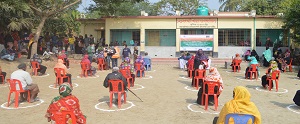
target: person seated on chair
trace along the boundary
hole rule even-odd
[[[206,69],[204,61],[208,61],[208,57],[205,55],[203,50],[201,49],[199,49],[196,54],[195,58],[193,62],[194,64],[192,75],[192,85],[191,83],[192,87],[194,85],[194,81],[195,71],[197,69],[202,69],[200,68],[205,69]]]
[[[254,56],[250,56],[249,58],[248,56],[248,60],[250,60],[250,61],[247,68],[246,67],[245,76],[247,79],[250,78],[251,74],[250,76],[250,72],[247,71],[252,70],[251,65],[255,65],[259,64],[255,57]],[[259,70],[258,66],[256,66],[256,70],[258,73],[257,77],[258,76],[261,74],[259,74]]]
[[[221,93],[223,89],[223,81],[220,74],[219,73],[217,69],[218,68],[212,67],[211,67],[209,71],[209,74],[205,76],[204,81],[208,81],[219,82],[220,84],[219,90],[216,86],[214,89],[214,93],[215,92],[219,91]],[[200,88],[198,92],[197,103],[201,105],[202,101],[203,88],[204,86],[203,87],[203,82],[201,81],[199,81],[199,84]],[[208,103],[212,104],[213,102],[214,104],[214,98],[213,96],[209,96],[208,99]],[[205,85],[206,90],[205,92],[209,91],[208,90],[208,87],[206,86]],[[219,98],[219,95],[218,96]]]
[[[289,66],[291,58],[290,55],[290,51],[291,50],[287,49],[284,54],[284,59]]]
[[[229,114],[233,113],[240,114],[249,114],[254,116],[255,117],[254,122],[254,124],[261,124],[261,115],[258,109],[254,103],[250,101],[251,94],[249,92],[245,87],[241,86],[238,86],[234,88],[233,93],[233,99],[227,102],[222,109],[219,115],[217,122],[217,124],[223,124],[225,123],[226,115]],[[232,124],[234,120],[230,119],[229,119],[229,124]]]
[[[149,59],[150,61],[150,66],[151,68],[151,58],[152,57],[148,56],[148,52],[145,52],[145,56],[142,58],[147,59]],[[148,70],[147,65],[145,65],[145,69]],[[187,61],[186,58],[187,57],[186,55],[184,59]],[[147,64],[146,62],[145,64]]]
[[[280,71],[281,69],[281,72],[284,72],[289,63],[286,63],[286,62],[283,57],[282,54],[279,54],[276,60],[277,64],[278,62],[278,67]]]
[[[69,67],[69,58],[68,60],[67,56],[64,49],[63,51],[62,49],[61,53],[60,53],[58,58],[63,58],[63,61],[67,64],[65,64],[68,69]]]
[[[112,72],[113,73],[109,73],[105,78],[103,85],[106,89],[107,88],[109,87],[109,82],[107,81],[115,79],[117,80],[121,80],[123,81],[123,87],[126,92],[127,92],[127,87],[128,83],[125,78],[120,72],[119,74],[119,68],[117,67],[113,67]],[[114,93],[114,98],[116,99],[115,102],[117,102],[118,94],[116,93]],[[121,101],[123,101],[124,97],[122,94]],[[122,86],[120,85],[119,84],[119,88],[120,90]]]
[[[32,79],[29,73],[27,72],[26,71],[27,67],[25,63],[22,63],[18,65],[18,70],[14,71],[11,75],[11,79],[16,79],[20,81],[23,89],[25,90],[29,90],[31,95],[30,98],[30,102],[33,102],[38,101],[38,98],[37,98],[39,91],[40,93],[39,88],[37,84],[32,83]],[[20,101],[25,101],[23,100],[27,99],[27,93],[22,93],[20,99]]]
[[[130,58],[128,57],[127,56],[121,64],[120,67],[122,69],[130,69],[131,75],[131,76],[133,80],[132,82],[135,82],[135,80],[134,67],[131,63],[130,65]],[[134,85],[132,83],[130,84]]]
[[[96,73],[96,68],[92,66],[90,60],[89,61],[89,57],[86,53],[86,56],[85,54],[81,62],[82,62],[88,63],[88,67],[89,71],[88,69],[88,75],[91,76],[95,75]],[[91,73],[90,74],[90,72],[91,72]]]
[[[300,90],[298,90],[295,95],[293,99],[294,103],[299,106],[300,106]]]
[[[248,50],[244,53],[244,57],[245,61],[251,61],[249,60],[248,59],[248,58],[251,54],[251,52],[252,51]]]
[[[236,53],[235,56],[235,58],[233,58],[232,63],[230,66],[232,66],[232,70],[234,70],[234,66],[232,65],[234,65],[234,61],[237,60],[242,60],[242,57],[241,59],[240,54]],[[237,66],[236,68],[238,68]]]
[[[186,54],[185,53],[181,53],[181,56],[178,58],[179,62],[179,68],[183,70],[184,69],[185,69],[186,62],[188,62],[184,59],[186,56]]]
[[[4,59],[10,61],[14,61],[16,53],[16,52],[13,48],[13,43],[12,42],[8,42],[7,44],[7,48],[2,50],[0,56],[1,54],[1,59]]]
[[[1,76],[0,78],[0,83],[4,84],[6,75],[6,72],[3,72],[1,66],[0,67],[0,75],[2,75],[4,80],[2,80]]]
[[[98,60],[99,58],[104,59],[105,62],[104,51],[102,49],[102,51],[98,51],[97,55],[96,53],[96,58],[95,58],[97,65],[99,63]]]
[[[56,115],[50,113],[55,112],[60,112],[64,110],[67,111],[69,111],[76,116],[76,120],[71,120],[70,116],[66,116],[67,118],[65,124],[70,124],[74,121],[76,121],[76,124],[86,124],[86,117],[82,112],[80,109],[80,106],[78,98],[76,96],[72,95],[72,90],[73,90],[69,84],[70,83],[63,83],[63,84],[59,86],[59,96],[55,97],[51,102],[46,112],[45,116],[48,120],[49,123],[52,119],[52,121],[56,121],[54,116]]]
[[[54,68],[61,68],[65,70],[66,76],[70,78],[70,83],[72,87],[72,81],[71,77],[72,75],[68,73],[68,71],[67,67],[63,64],[63,60],[62,59],[58,59],[58,61],[56,65],[55,64]],[[64,82],[68,82],[68,78],[64,78],[63,81]],[[57,77],[56,71],[55,74]]]
[[[49,60],[53,61],[52,56],[53,53],[49,51],[51,50],[47,49],[46,49],[41,58],[41,59],[45,60]]]
[[[39,54],[34,54],[30,61],[31,62],[38,62],[38,63],[40,67],[41,68],[37,70],[37,72],[41,73],[37,75],[41,76],[44,75],[47,69],[47,67],[42,65],[41,62],[42,64],[42,59],[39,59],[41,58],[37,55]]]
[[[256,50],[253,49],[251,52],[251,56],[254,56],[258,62],[259,61],[260,61],[259,55],[257,54]]]
[[[269,62],[271,61],[272,57],[272,53],[270,49],[268,48],[270,47],[266,47],[266,49],[263,53],[263,59],[264,57],[263,66],[268,67],[270,63]]]
[[[273,72],[277,70],[279,70],[278,67],[277,62],[275,61],[271,61],[270,64],[270,66],[267,70],[267,71],[266,75],[262,76],[261,81],[262,81],[262,85],[266,90],[268,88],[269,84],[267,80],[267,77],[272,76],[272,72]],[[272,89],[274,85],[273,84],[272,82],[272,87],[271,87]]]
[[[139,74],[139,70],[136,76],[138,77],[142,77],[144,75],[145,65],[144,61],[141,55],[139,55],[135,61],[134,64],[139,63],[141,64],[141,70],[143,70],[142,73],[142,75]],[[137,68],[138,67],[135,67],[135,71]]]

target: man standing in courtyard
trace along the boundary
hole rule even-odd
[[[25,90],[29,90],[31,95],[30,98],[30,102],[34,102],[38,100],[37,97],[38,93],[40,92],[39,89],[38,85],[32,83],[32,79],[30,75],[26,70],[27,67],[25,63],[22,63],[18,65],[18,70],[14,71],[11,75],[11,79],[16,79],[20,81],[23,89]],[[25,95],[27,95],[25,92],[24,96],[24,98],[22,94],[21,93],[20,101],[24,101],[25,100],[27,96]]]
[[[127,46],[127,44],[124,44],[124,48],[125,47],[122,52],[122,56],[123,56],[122,60],[123,60],[127,57],[131,58],[130,57],[131,51]]]

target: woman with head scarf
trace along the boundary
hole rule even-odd
[[[251,52],[251,56],[254,56],[258,62],[260,60],[259,57],[259,56],[256,51],[256,50],[253,49]]]
[[[121,69],[129,69],[130,70],[130,74],[133,79],[133,83],[135,80],[134,67],[131,63],[130,65],[130,58],[129,57],[125,57],[123,62],[121,63],[120,68]],[[132,82],[131,84],[133,84]]]
[[[267,77],[272,76],[272,73],[275,71],[279,70],[278,67],[278,65],[276,61],[271,61],[270,64],[270,66],[267,71],[266,75],[262,76],[261,80],[262,82],[262,86],[265,88],[267,88],[269,84],[267,81]],[[272,86],[273,88],[273,85]]]
[[[233,71],[234,69],[234,65],[236,61],[240,61],[241,63],[242,59],[240,56],[240,54],[236,53],[235,56],[236,57],[232,59],[232,65],[231,63],[232,69]],[[236,68],[238,68],[237,66]]]
[[[220,82],[218,83],[220,83],[220,87],[219,88],[215,87],[214,90],[215,93],[219,91],[221,93],[223,89],[223,81],[221,77],[221,76],[218,71],[215,67],[211,67],[209,70],[209,74],[205,76],[204,81]],[[197,101],[198,104],[201,104],[202,100],[203,89],[204,85],[203,87],[203,82],[200,81],[199,86],[201,86],[201,87],[198,92],[198,96]],[[208,99],[209,103],[214,103],[214,98],[213,96],[209,96]],[[208,90],[208,86],[205,86],[206,91],[205,92],[209,91]]]
[[[88,71],[88,75],[90,76],[95,75],[96,71],[96,68],[91,66],[91,61],[90,63],[89,56],[86,54],[85,54],[81,62],[82,63],[87,63],[88,65],[89,70]],[[91,72],[91,73],[90,74],[90,72]]]
[[[255,57],[255,56],[250,55],[252,56],[248,57],[248,61],[249,59],[250,61],[247,68],[246,67],[245,76],[246,78],[250,78],[251,75],[250,74],[248,71],[250,70],[248,69],[252,70],[251,65],[256,65],[256,70],[258,73],[258,77],[260,73],[259,74],[259,70],[258,66],[259,68],[258,64],[259,64]]]
[[[229,114],[233,113],[236,114],[249,114],[254,116],[255,117],[254,122],[254,124],[261,124],[261,117],[260,113],[258,109],[254,103],[250,101],[251,94],[249,92],[245,87],[241,86],[238,86],[234,88],[233,95],[233,99],[227,102],[222,109],[219,115],[217,122],[217,124],[224,124],[225,122],[226,115]],[[229,119],[229,124],[234,124],[233,119]]]
[[[69,61],[65,52],[65,50],[62,50],[58,58],[62,59],[65,63],[66,67],[69,68]]]
[[[67,77],[69,77],[70,81],[71,86],[72,85],[71,74],[68,73],[68,71],[67,67],[63,64],[63,60],[62,59],[58,59],[58,61],[56,65],[55,64],[54,68],[60,68],[64,70],[66,74]],[[68,82],[68,78],[64,78],[63,81],[64,82]],[[56,71],[55,74],[56,76]]]
[[[195,71],[197,69],[206,69],[207,65],[206,67],[207,64],[204,63],[204,61],[207,62],[208,60],[208,58],[204,53],[202,49],[199,49],[196,54],[195,56],[194,63],[193,61],[194,65],[192,75],[192,86],[194,85],[194,81]]]
[[[290,62],[290,51],[291,50],[287,49],[284,54],[284,59],[288,65]]]
[[[85,124],[86,122],[86,118],[82,113],[80,109],[80,107],[79,100],[73,95],[72,94],[72,90],[73,90],[68,83],[63,83],[59,88],[59,92],[60,96],[55,97],[51,102],[48,108],[45,116],[48,120],[49,123],[51,120],[55,121],[53,113],[65,111],[69,111],[73,113],[75,115],[76,119],[77,120],[73,120],[69,117],[71,116],[66,116],[67,118],[65,124],[72,124],[73,121],[76,121],[77,124]]]
[[[282,54],[279,54],[276,60],[278,63],[278,67],[280,71],[281,69],[281,72],[285,72],[284,71],[288,65],[284,59]]]
[[[251,54],[251,52],[249,48],[244,54],[245,60],[245,61],[249,61],[248,58]]]
[[[271,62],[272,57],[272,53],[270,49],[269,48],[268,46],[265,51],[263,53],[264,61],[263,65],[266,67],[270,66],[269,65],[270,60]]]
[[[47,69],[47,67],[42,65],[42,59],[39,59],[41,58],[37,55],[39,54],[34,54],[30,61],[31,62],[38,62],[38,63],[40,67],[41,68],[36,71],[40,73],[39,76],[40,76],[44,75]]]
[[[141,55],[139,55],[135,61],[134,66],[136,63],[140,63],[141,65],[140,69],[143,70],[142,73],[142,75],[144,75],[145,65],[144,61]],[[140,75],[138,70],[137,76],[139,76]],[[135,67],[135,70],[137,70],[137,67]]]

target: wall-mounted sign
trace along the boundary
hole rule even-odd
[[[177,28],[183,29],[184,28],[217,28],[217,19],[177,19]]]
[[[197,51],[198,49],[202,49],[204,51],[212,51],[213,49],[213,35],[180,35],[180,51]]]

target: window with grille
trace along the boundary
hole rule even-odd
[[[267,39],[268,38],[270,38],[272,47],[275,44],[280,44],[280,46],[288,46],[289,44],[288,39],[287,35],[288,37],[288,32],[284,32],[284,30],[280,29],[257,29],[256,32],[256,46],[265,46]]]
[[[218,45],[221,46],[250,46],[251,44],[251,36],[250,29],[219,29],[218,32]]]
[[[180,34],[183,35],[188,35],[203,34],[213,34],[213,29],[181,29]]]
[[[149,29],[145,30],[145,45],[148,46],[176,46],[176,30],[172,29],[163,29],[159,30],[151,29],[148,30]]]
[[[140,29],[129,29],[131,30],[125,29],[112,29],[111,32],[111,42],[116,42],[120,45],[124,42],[122,41],[126,41],[127,45],[131,45],[128,43],[130,43],[129,41],[133,40],[138,43],[136,44],[139,45],[140,45]]]

